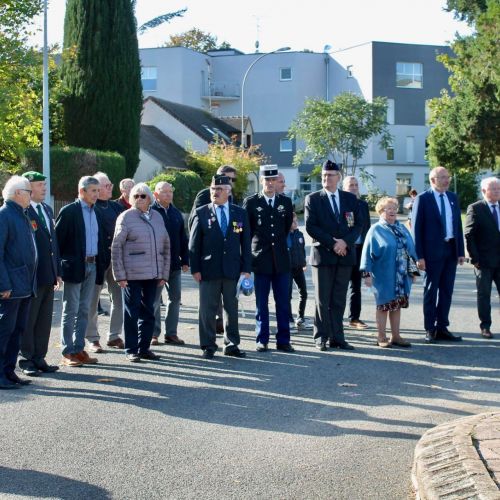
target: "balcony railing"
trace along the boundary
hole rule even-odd
[[[210,85],[207,83],[203,86],[202,93],[202,97],[206,99],[210,98],[214,100],[223,100],[240,99],[240,86],[238,83],[221,81],[219,82],[211,82]]]

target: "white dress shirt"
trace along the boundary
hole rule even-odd
[[[441,214],[441,199],[440,195],[444,194],[443,198],[445,207],[446,227],[447,233],[446,231],[445,241],[447,241],[454,238],[453,229],[453,224],[452,207],[446,192],[442,193],[434,189],[432,189],[440,214]]]

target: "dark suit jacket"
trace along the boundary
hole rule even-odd
[[[361,244],[363,244],[366,237],[367,233],[371,226],[369,207],[367,202],[361,199],[358,199],[359,209],[359,215],[362,221],[361,240]]]
[[[246,211],[239,207],[229,203],[229,217],[228,226],[225,238],[218,223],[214,205],[210,203],[199,208],[195,211],[189,244],[189,257],[192,274],[200,272],[204,281],[219,279],[239,279],[240,273],[251,273],[250,232]]]
[[[57,284],[57,276],[61,276],[61,269],[58,244],[53,220],[54,218],[53,211],[49,205],[42,203],[42,210],[46,211],[50,224],[47,231],[34,208],[30,205],[28,209],[28,215],[35,233],[35,238],[38,255],[37,278],[37,287]]]
[[[305,202],[305,225],[307,233],[314,239],[311,246],[310,263],[315,266],[338,265],[354,266],[356,262],[355,242],[363,228],[363,220],[359,213],[360,207],[359,200],[351,193],[339,190],[340,211],[340,219],[338,223],[330,203],[328,192],[323,189],[307,195]],[[334,243],[334,238],[344,239],[348,247],[347,255],[340,257],[333,251]]]
[[[85,259],[86,251],[85,228],[80,201],[78,200],[62,208],[57,218],[55,228],[60,252],[61,262],[61,274],[63,281],[74,283],[80,283],[84,281],[85,275]],[[96,263],[96,284],[102,284],[105,271],[110,263],[106,257],[108,253],[106,250],[106,237],[103,230],[103,225],[98,207],[94,207],[99,229],[98,234],[98,253]]]
[[[415,199],[412,211],[412,233],[415,243],[416,252],[419,259],[424,259],[427,261],[436,261],[442,259],[445,251],[444,230],[440,215],[440,213],[432,188],[419,194]],[[453,231],[455,242],[456,257],[464,257],[464,242],[460,208],[456,194],[448,191],[446,194],[450,202],[452,211]]]
[[[188,229],[191,230],[191,228],[196,209],[207,204],[211,203],[210,188],[204,188],[203,190],[199,191],[193,203],[193,204],[188,221]],[[234,196],[230,195],[229,200],[230,204],[239,205],[238,200]]]
[[[269,207],[263,194],[257,193],[246,198],[243,203],[248,215],[252,239],[252,270],[256,273],[262,274],[285,273],[290,272],[290,262],[287,241],[293,218],[293,212],[291,199],[283,194],[276,194],[273,208]]]
[[[464,232],[466,241],[467,248],[472,264],[479,264],[479,268],[496,268],[500,266],[500,231],[499,231],[488,204],[485,200],[481,200],[468,206]]]

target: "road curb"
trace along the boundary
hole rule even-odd
[[[415,450],[412,474],[412,480],[417,500],[446,499],[471,499],[500,500],[500,489],[497,482],[500,481],[500,470],[497,465],[500,461],[500,412],[488,412],[442,424],[426,432],[418,442]]]

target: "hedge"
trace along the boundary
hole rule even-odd
[[[207,186],[205,186],[200,176],[196,172],[185,170],[167,169],[152,179],[147,183],[153,192],[155,185],[159,182],[169,182],[174,188],[174,194],[173,203],[182,213],[189,213],[191,210],[193,202],[198,192]]]
[[[94,174],[99,171],[105,172],[114,184],[114,196],[119,197],[119,181],[125,177],[126,168],[125,159],[120,154],[113,152],[107,152],[67,146],[68,147],[54,147],[50,149],[51,180],[51,192],[57,200],[73,200],[78,195],[77,182],[82,176]],[[24,173],[31,170],[43,172],[42,149],[26,149],[21,160]]]

